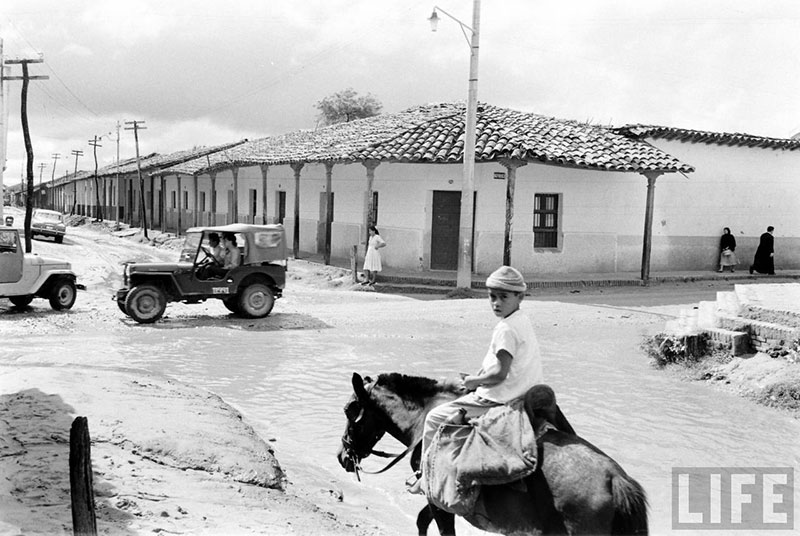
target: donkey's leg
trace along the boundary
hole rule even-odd
[[[454,518],[455,519],[454,514],[445,511],[429,503],[429,507],[435,520],[441,536],[455,536]]]
[[[418,536],[426,536],[430,523],[434,520],[433,512],[430,506],[426,504],[420,511],[418,515],[416,523],[418,531]]]

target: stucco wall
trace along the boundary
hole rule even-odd
[[[717,268],[718,242],[723,227],[730,227],[737,239],[740,270],[749,267],[760,235],[769,224],[775,226],[776,268],[800,269],[800,152],[656,140],[650,143],[696,167],[694,174],[663,174],[656,180],[651,261],[651,271],[686,270],[709,270]],[[647,180],[641,174],[582,170],[530,163],[517,169],[511,263],[527,273],[639,272],[641,263]],[[374,171],[373,191],[378,193],[377,226],[390,246],[382,250],[384,265],[419,271],[430,266],[433,191],[461,191],[462,164],[380,164]],[[502,262],[507,178],[495,179],[495,173],[508,171],[499,163],[476,164],[475,265],[478,272],[487,273]],[[335,199],[332,233],[332,256],[348,258],[353,244],[359,244],[359,263],[363,257],[364,223],[366,208],[367,168],[359,163],[333,165],[332,182]],[[285,192],[287,237],[293,240],[295,185],[294,171],[289,165],[269,166],[265,208],[262,173],[258,165],[238,169],[238,218],[261,218],[266,211],[267,221],[277,221],[278,191]],[[316,252],[321,240],[326,170],[324,164],[305,164],[300,173],[300,249]],[[560,195],[559,247],[551,249],[533,248],[533,201],[537,192]],[[228,206],[228,191],[233,190],[233,173],[223,169],[216,174],[217,221],[224,221]],[[87,179],[78,183],[78,202],[93,205],[92,183]],[[191,211],[194,203],[194,178],[183,177],[180,188],[188,192],[189,205],[180,208]],[[168,210],[178,181],[173,175],[165,179],[165,202]],[[200,174],[197,184],[207,197],[206,212],[211,208],[210,178]],[[250,189],[256,190],[256,211],[253,215],[249,195]],[[136,191],[134,211],[139,205]],[[67,197],[74,190],[66,186]]]

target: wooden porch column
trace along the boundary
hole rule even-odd
[[[290,165],[294,172],[295,185],[294,192],[294,217],[293,240],[293,252],[295,259],[299,258],[300,220],[300,176],[304,163],[294,163]]]
[[[263,224],[268,224],[268,194],[267,189],[268,181],[267,183],[269,165],[265,164],[260,164],[260,169],[262,177],[262,214]]]
[[[209,171],[210,181],[210,203],[211,219],[212,221],[203,223],[205,225],[216,226],[217,197],[216,188],[216,171],[211,170]]]
[[[514,208],[516,169],[520,167],[525,166],[527,162],[516,159],[503,159],[499,162],[506,168],[507,172],[506,205],[504,243],[503,264],[507,266],[511,266],[512,237],[513,229]]]
[[[194,175],[193,178],[194,191],[193,208],[193,222],[192,226],[197,228],[198,224],[199,213],[198,215],[199,201],[199,179],[198,175]]]
[[[159,206],[160,213],[159,216],[161,232],[166,232],[166,179],[164,175],[160,175],[160,190],[161,194]]]
[[[375,172],[375,170],[381,162],[374,160],[367,160],[361,163],[366,167],[367,174],[366,203],[365,226],[364,230],[365,234],[365,254],[369,239],[369,233],[368,229],[371,224],[377,223],[372,220],[374,212],[373,199],[373,187]]]
[[[182,206],[182,181],[180,173],[176,174],[177,184],[176,190],[177,217],[176,236],[180,236],[181,232],[182,216],[181,218]]]
[[[154,223],[156,200],[155,181],[155,177],[151,175],[150,178],[150,224],[153,228],[155,227]]]
[[[647,179],[647,188],[646,207],[644,228],[643,245],[641,272],[641,278],[645,283],[649,282],[652,235],[652,228],[653,214],[654,198],[656,179],[663,173],[652,171],[647,171],[642,173]]]
[[[332,170],[334,165],[333,162],[325,162],[326,178],[326,200],[325,223],[325,235],[324,258],[324,265],[330,265],[331,253],[332,228],[333,206],[332,183]]]
[[[233,221],[228,223],[238,223],[238,175],[239,167],[234,165],[231,169],[232,173],[233,191],[233,205],[232,209],[233,213]]]

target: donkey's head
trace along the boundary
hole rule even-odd
[[[354,394],[344,408],[347,424],[342,439],[342,444],[337,456],[342,467],[349,472],[357,472],[361,460],[372,454],[385,455],[373,449],[386,432],[407,446],[412,445],[421,437],[425,414],[435,405],[459,395],[458,388],[451,384],[438,382],[428,378],[402,375],[397,373],[381,374],[377,379],[363,378],[355,372],[352,378]]]
[[[373,380],[368,377],[364,379],[358,374],[354,373],[352,379],[354,393],[343,409],[347,420],[346,427],[341,439],[342,444],[337,455],[339,462],[347,472],[357,472],[361,460],[371,454],[376,443],[382,438],[391,422],[389,418],[372,399],[369,392],[373,387]]]

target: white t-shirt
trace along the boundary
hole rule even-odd
[[[523,395],[534,385],[543,383],[542,363],[539,345],[529,318],[518,310],[509,316],[499,321],[494,330],[489,348],[481,366],[485,370],[498,362],[497,353],[504,349],[512,356],[512,360],[509,372],[505,380],[494,386],[476,388],[476,395],[486,399],[501,403],[505,403]]]

